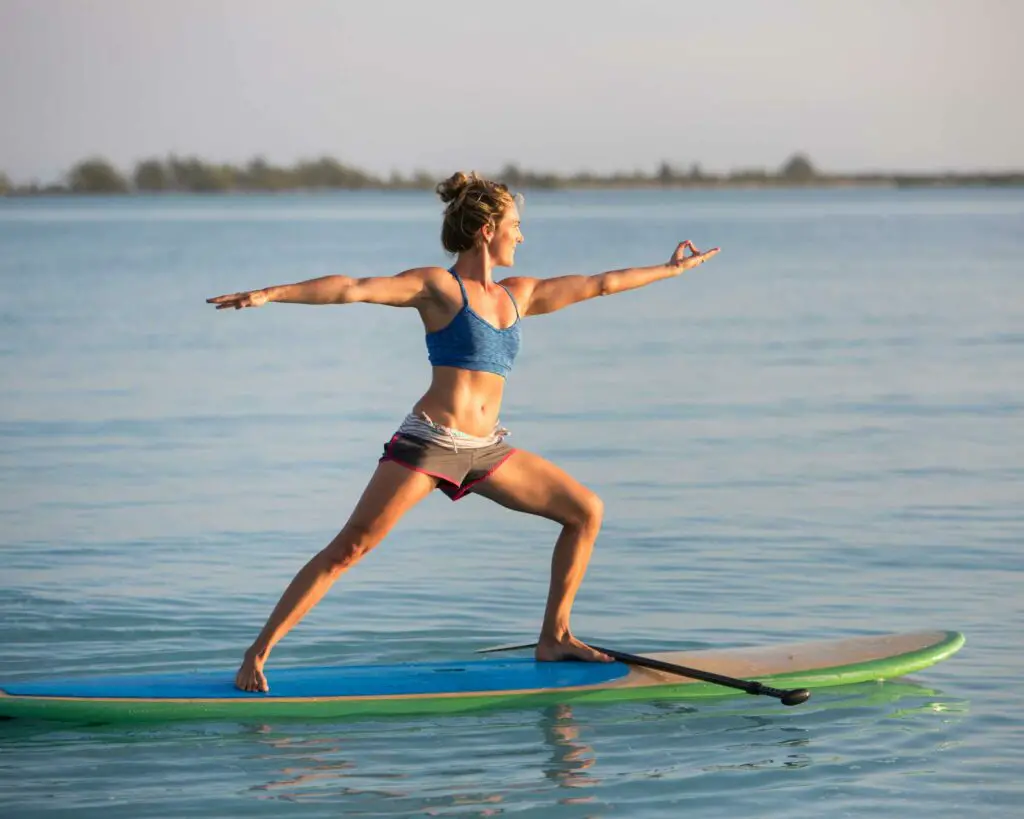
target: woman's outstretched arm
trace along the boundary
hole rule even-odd
[[[697,250],[689,240],[679,244],[669,262],[663,265],[622,269],[588,276],[582,275],[565,276],[548,279],[533,279],[519,278],[506,280],[505,284],[512,287],[520,305],[520,311],[524,316],[548,313],[591,298],[614,294],[642,287],[657,281],[675,276],[701,264],[720,252],[718,247],[704,252]]]
[[[214,304],[218,310],[234,308],[258,307],[270,302],[318,305],[360,303],[370,303],[401,307],[417,307],[430,292],[433,268],[419,268],[406,271],[390,277],[353,278],[339,275],[333,275],[300,282],[225,295],[207,299],[207,303]]]

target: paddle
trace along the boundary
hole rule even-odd
[[[780,689],[765,685],[757,681],[749,681],[658,660],[602,647],[591,645],[591,647],[623,663],[657,670],[740,690],[752,695],[763,695],[777,698],[786,706],[798,705],[808,700],[811,692],[806,689]],[[491,653],[536,647],[536,643],[528,644],[502,645],[478,650],[477,653]]]

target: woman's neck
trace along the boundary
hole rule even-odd
[[[460,278],[472,280],[485,285],[493,284],[493,264],[485,251],[476,249],[460,254],[453,268]]]

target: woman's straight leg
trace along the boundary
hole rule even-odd
[[[436,478],[408,469],[390,460],[379,464],[346,524],[330,543],[307,563],[289,584],[254,643],[246,652],[243,662],[236,676],[236,686],[247,691],[269,691],[263,669],[266,660],[276,643],[301,620],[310,609],[317,604],[340,576],[379,543],[404,514],[430,493],[437,485]]]

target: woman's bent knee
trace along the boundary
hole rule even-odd
[[[570,518],[564,522],[568,525],[586,529],[600,527],[603,520],[604,504],[601,498],[595,493],[589,490],[585,490],[576,500],[575,507]]]

